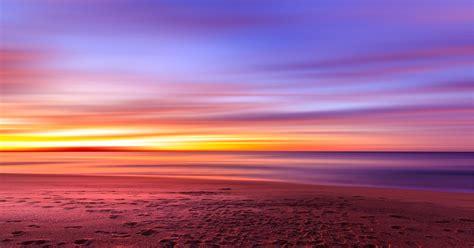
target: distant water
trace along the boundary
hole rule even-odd
[[[316,184],[339,185],[351,185],[396,188],[423,189],[445,191],[474,192],[474,153],[402,153],[354,152],[61,152],[57,153],[49,152],[37,152],[25,153],[5,152],[0,155],[0,173],[52,173],[118,175],[164,176],[227,179],[246,179],[269,180]]]

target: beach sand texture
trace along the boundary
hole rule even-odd
[[[348,247],[354,245],[358,247],[472,247],[474,243],[474,199],[470,193],[441,193],[437,192],[301,185],[269,182],[203,180],[164,178],[72,176],[0,174],[0,247],[73,247],[77,246],[102,247]]]

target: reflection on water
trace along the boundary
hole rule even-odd
[[[377,153],[319,152],[50,152],[6,152],[1,154],[0,173],[54,173],[161,176],[168,176],[231,179],[288,181],[289,182],[340,185],[357,185],[402,188],[416,188],[449,191],[459,191],[474,192],[474,153]]]

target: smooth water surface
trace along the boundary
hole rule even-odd
[[[225,179],[268,180],[315,184],[372,186],[379,187],[425,189],[443,191],[453,191],[474,192],[474,153],[419,153],[351,152],[5,152],[1,154],[0,173],[42,173],[114,175],[161,176]]]

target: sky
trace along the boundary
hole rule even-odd
[[[1,150],[74,149],[193,150],[378,151],[474,151],[474,1],[405,1],[315,1],[246,1],[200,1],[44,0],[0,0]]]

